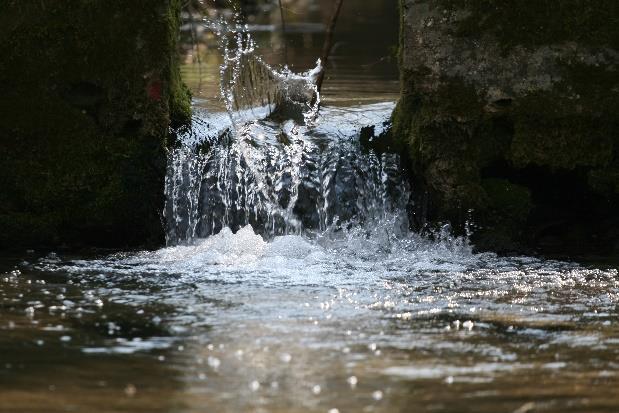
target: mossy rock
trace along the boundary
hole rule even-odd
[[[478,239],[492,240],[481,247],[499,250],[544,248],[538,241],[548,227],[545,222],[556,222],[556,228],[567,225],[581,228],[564,236],[572,245],[585,228],[591,231],[585,239],[601,241],[581,243],[592,250],[604,248],[604,243],[614,244],[611,233],[619,240],[619,227],[614,216],[619,208],[619,176],[616,172],[619,164],[619,52],[619,3],[613,0],[520,1],[504,0],[400,0],[402,25],[400,39],[401,95],[392,119],[394,146],[408,157],[416,190],[429,200],[415,199],[415,214],[427,214],[424,223],[451,221],[453,228],[463,233],[472,215]],[[592,223],[596,221],[614,225],[615,230],[608,230]],[[555,220],[555,209],[560,209],[561,220]]]
[[[0,84],[3,95],[0,105],[3,120],[0,124],[0,182],[3,194],[0,204],[0,247],[78,245],[106,246],[155,245],[163,241],[160,212],[163,208],[163,180],[165,172],[165,152],[170,126],[180,126],[190,119],[190,101],[188,91],[180,80],[177,58],[177,41],[180,18],[180,0],[104,0],[32,1],[6,0],[0,4]]]

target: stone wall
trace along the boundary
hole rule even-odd
[[[420,226],[448,220],[461,229],[467,220],[473,223],[474,240],[480,248],[502,251],[526,250],[529,246],[545,252],[619,252],[619,77],[616,70],[619,60],[619,1],[608,0],[400,0],[401,20],[400,58],[402,94],[394,116],[394,137],[409,156],[416,189],[416,222]]]
[[[163,207],[163,179],[165,171],[165,147],[170,125],[179,126],[190,118],[190,96],[180,80],[176,54],[180,7],[180,0],[41,0],[37,1],[5,0],[0,3],[0,188],[0,248],[24,246],[120,246],[162,243],[161,211]]]

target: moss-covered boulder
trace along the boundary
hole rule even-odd
[[[400,58],[402,94],[393,118],[393,132],[399,146],[408,153],[416,185],[416,213],[418,225],[448,220],[462,228],[467,219],[474,224],[474,240],[480,248],[507,251],[535,247],[547,252],[619,252],[619,75],[619,2],[612,0],[401,0],[401,33]]]
[[[37,1],[5,0],[0,3],[0,156],[0,247],[58,245],[126,246],[160,242],[163,236],[160,213],[163,207],[163,182],[165,171],[165,147],[170,127],[182,124],[190,117],[189,94],[181,82],[177,62],[177,41],[181,0],[43,0]]]

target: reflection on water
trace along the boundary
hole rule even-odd
[[[397,100],[399,92],[398,72],[396,58],[399,20],[396,0],[346,0],[337,25],[334,46],[327,70],[322,99],[324,104],[344,106]],[[259,8],[251,9],[247,17],[248,28],[258,45],[260,54],[266,62],[275,66],[288,65],[298,73],[314,68],[317,59],[322,53],[325,27],[332,9],[332,0],[284,0],[286,35],[282,35],[280,12],[276,1],[266,2]],[[231,14],[230,10],[209,8],[207,13],[201,14],[194,10],[193,26],[190,17],[185,13],[185,59],[182,68],[183,78],[193,92],[196,104],[209,109],[224,110],[219,93],[219,66],[222,61],[216,36],[200,22],[203,15],[210,22]],[[284,51],[284,41],[287,47],[287,60]],[[192,41],[192,26],[194,32]]]
[[[167,213],[172,215],[170,246],[157,251],[83,254],[25,252],[17,257],[0,256],[0,412],[320,412],[324,413],[369,412],[615,412],[619,411],[619,274],[616,268],[592,267],[527,257],[502,258],[492,254],[473,254],[467,241],[440,232],[432,240],[404,230],[406,194],[391,189],[393,157],[378,156],[359,146],[359,135],[370,127],[379,136],[394,103],[349,107],[353,103],[392,100],[397,88],[393,62],[382,58],[397,34],[382,36],[396,30],[395,0],[345,2],[333,66],[329,68],[324,101],[344,107],[326,108],[312,125],[278,124],[269,119],[232,125],[230,116],[211,111],[219,106],[219,56],[206,49],[199,66],[190,63],[183,68],[203,110],[195,116],[193,132],[183,138],[186,147],[171,156]],[[287,1],[289,61],[299,72],[312,68],[321,45],[320,25],[330,1]],[[279,11],[272,8],[247,18],[269,64],[282,63],[281,32],[275,28]],[[250,214],[282,217],[281,211],[300,217],[311,209],[296,208],[303,190],[317,213],[300,226],[268,224]],[[205,168],[193,151],[205,143],[221,145],[209,152],[214,169]],[[235,219],[213,214],[220,202],[239,213]],[[255,176],[278,182],[265,189]],[[262,196],[247,201],[256,187]],[[237,125],[236,135],[225,134]],[[238,179],[224,174],[234,170]],[[387,193],[398,202],[387,202]]]
[[[376,155],[358,143],[363,129],[380,135],[394,106],[393,102],[346,108],[324,108],[310,126],[254,119],[234,126],[226,114],[197,110],[193,130],[181,138],[185,145],[171,152],[166,191],[169,247],[154,251],[78,256],[31,253],[17,259],[0,260],[0,411],[219,412],[393,412],[425,411],[484,412],[583,411],[615,412],[619,404],[619,338],[619,275],[616,269],[586,268],[575,264],[524,257],[500,258],[493,254],[474,254],[466,239],[452,239],[446,230],[431,239],[409,232],[406,223],[407,185],[401,181],[396,155]],[[251,110],[235,114],[238,119],[264,115]]]
[[[0,411],[29,411],[330,412],[457,411],[461,412],[534,411],[615,412],[618,406],[619,364],[619,277],[616,269],[591,269],[572,264],[522,257],[500,258],[492,254],[472,254],[465,241],[447,238],[433,242],[411,233],[394,239],[391,221],[385,220],[371,235],[356,229],[313,239],[295,235],[276,237],[267,243],[248,226],[234,234],[229,230],[186,246],[170,247],[153,252],[123,253],[91,259],[30,255],[0,277]]]

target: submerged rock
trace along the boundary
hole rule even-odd
[[[170,125],[178,127],[190,119],[189,93],[180,80],[176,59],[180,0],[90,1],[36,1],[7,0],[0,3],[0,86],[2,93],[0,106],[0,247],[27,245],[88,245],[119,246],[160,242],[164,237],[159,215],[163,207],[163,183],[165,172],[165,147]]]
[[[401,148],[408,153],[416,182],[417,226],[448,220],[463,227],[467,219],[474,224],[474,240],[480,248],[508,251],[537,246],[547,252],[607,252],[619,236],[619,133],[619,78],[617,74],[619,27],[616,22],[619,6],[616,1],[544,0],[529,2],[470,0],[401,0],[402,23],[400,56],[402,95],[393,117],[394,135]]]

